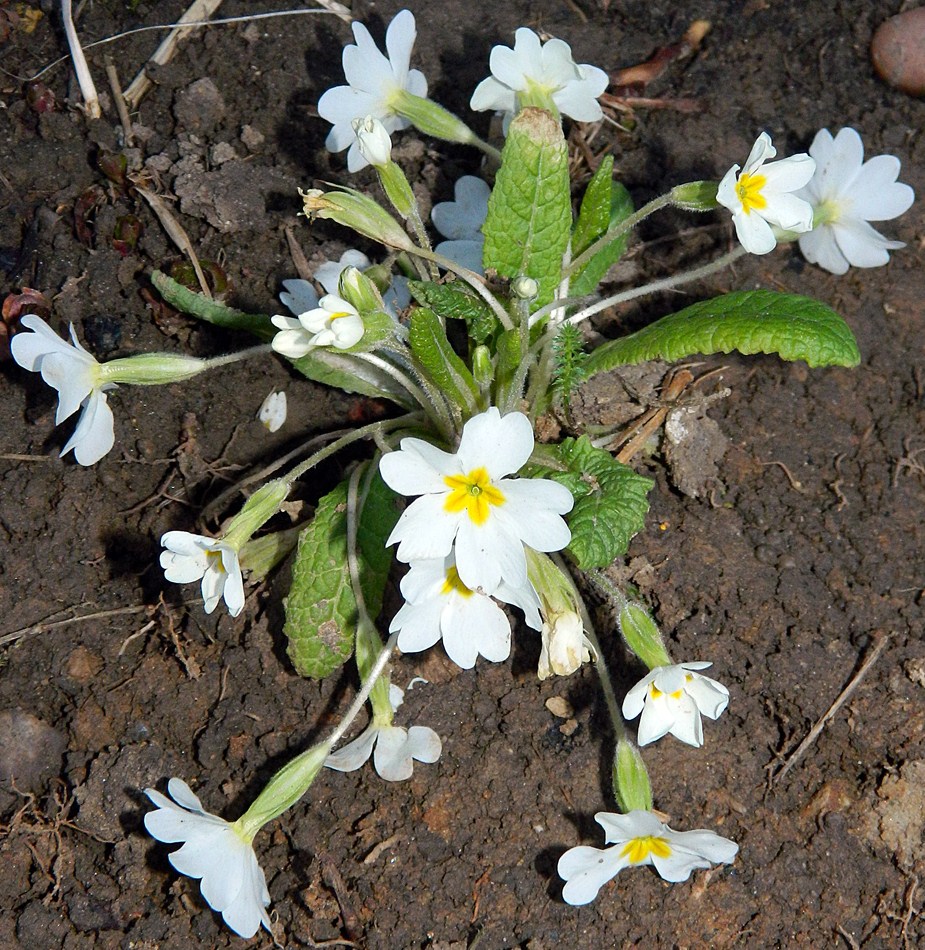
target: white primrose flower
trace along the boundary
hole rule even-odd
[[[369,258],[357,249],[347,249],[337,262],[327,261],[318,266],[313,276],[322,286],[328,294],[338,294],[340,276],[345,269],[352,266],[361,271],[367,270],[372,264]],[[319,306],[319,295],[311,283],[302,279],[290,279],[283,281],[284,292],[279,295],[280,300],[296,317]],[[391,316],[396,317],[398,312],[408,306],[411,298],[407,278],[401,275],[394,275],[390,284],[383,294],[385,309]]]
[[[901,162],[893,155],[876,156],[864,162],[864,147],[860,135],[852,128],[843,128],[833,137],[827,129],[819,130],[808,152],[816,162],[815,176],[796,194],[811,204],[814,210],[814,229],[798,238],[800,249],[807,260],[837,275],[846,273],[850,265],[864,268],[882,266],[889,262],[889,251],[905,247],[903,242],[888,240],[867,222],[893,219],[904,213],[914,201],[914,189],[897,181]]]
[[[93,465],[110,451],[114,443],[114,419],[105,392],[115,387],[115,383],[102,383],[99,362],[82,347],[71,323],[70,328],[71,343],[64,341],[36,314],[22,316],[20,323],[32,332],[16,334],[11,340],[10,347],[13,358],[23,369],[40,373],[45,382],[57,390],[59,397],[55,420],[56,426],[73,415],[79,408],[83,409],[74,433],[61,451],[61,457],[73,449],[77,463],[84,466]]]
[[[406,128],[411,123],[397,115],[393,107],[395,95],[403,91],[422,98],[427,96],[427,80],[420,71],[409,69],[411,52],[416,36],[415,18],[409,10],[402,10],[393,19],[386,32],[387,57],[378,49],[365,25],[354,22],[352,26],[356,44],[345,46],[343,53],[343,68],[348,85],[335,87],[325,92],[318,101],[318,114],[333,125],[326,141],[326,148],[333,153],[349,148],[347,159],[349,172],[356,172],[367,166],[368,162],[361,152],[353,124],[353,120],[371,117],[379,120],[388,134]]]
[[[298,359],[317,346],[331,346],[338,349],[348,349],[359,342],[364,332],[364,324],[358,312],[352,305],[335,294],[329,293],[320,299],[318,307],[302,313],[295,318],[278,315],[272,317],[271,323],[282,331],[274,336],[271,345],[275,352],[292,359]]]
[[[237,550],[223,541],[181,531],[169,531],[162,536],[160,544],[167,549],[160,554],[160,562],[167,580],[179,584],[189,583],[201,580],[201,590],[205,612],[210,615],[215,609],[219,600],[223,598],[230,616],[235,617],[242,611],[245,601],[243,582]]]
[[[151,787],[144,792],[158,808],[144,815],[144,824],[149,834],[157,840],[168,843],[184,842],[182,847],[167,857],[177,872],[199,880],[202,896],[213,910],[221,913],[226,925],[241,937],[251,938],[262,924],[268,931],[272,930],[267,908],[270,900],[264,873],[258,862],[251,842],[243,836],[235,825],[205,811],[199,799],[182,779],[170,778],[167,788],[173,801]]]
[[[515,47],[494,46],[490,55],[490,68],[492,76],[482,81],[474,91],[469,107],[476,111],[491,110],[504,113],[506,128],[514,114],[524,105],[541,105],[550,99],[559,112],[579,121],[590,122],[601,120],[603,114],[597,99],[608,88],[609,74],[595,66],[575,63],[569,45],[562,40],[552,39],[542,45],[536,33],[525,27],[515,31]]]
[[[623,702],[622,711],[625,718],[632,719],[641,714],[638,732],[638,744],[644,746],[670,733],[683,742],[696,747],[703,745],[702,714],[715,721],[726,708],[729,701],[729,690],[720,683],[695,671],[711,667],[710,662],[693,662],[655,668],[628,692]]]
[[[583,846],[570,849],[559,859],[557,871],[566,882],[562,897],[570,905],[584,905],[594,900],[601,887],[626,867],[652,865],[663,879],[673,883],[687,880],[694,869],[711,867],[715,863],[732,863],[739,849],[735,842],[707,830],[675,832],[649,811],[633,810],[626,814],[599,812],[594,818],[604,829],[606,842],[615,846],[605,849]]]
[[[457,179],[454,188],[455,201],[436,203],[431,212],[431,218],[435,227],[441,235],[448,239],[434,247],[437,253],[479,274],[483,273],[483,256],[484,238],[481,229],[487,217],[490,188],[482,178],[467,175]]]
[[[400,450],[385,455],[379,463],[383,480],[400,495],[419,496],[404,510],[386,543],[398,543],[397,557],[404,562],[447,557],[454,548],[458,576],[467,588],[492,595],[503,581],[512,588],[523,589],[528,581],[524,545],[543,552],[559,551],[569,543],[571,534],[562,516],[574,506],[571,492],[552,480],[530,478],[512,479],[504,477],[515,473],[528,461],[534,445],[533,429],[526,415],[515,411],[502,417],[495,406],[465,422],[458,450],[453,455],[417,438],[403,438]]]
[[[413,775],[413,760],[425,763],[434,763],[438,760],[442,751],[442,744],[438,734],[429,727],[413,726],[407,729],[378,721],[375,714],[369,727],[354,740],[327,756],[323,765],[334,770],[344,772],[358,770],[372,755],[375,770],[381,778],[393,782],[405,780]],[[389,688],[389,699],[394,713],[403,701],[404,691],[392,683]]]
[[[778,242],[771,226],[787,231],[806,232],[812,228],[814,210],[808,202],[795,194],[809,182],[815,170],[815,162],[809,155],[802,153],[768,164],[764,163],[777,155],[768,133],[759,134],[743,169],[737,163],[725,174],[718,187],[717,201],[732,211],[734,224],[739,241],[749,253],[761,255],[772,251]]]
[[[274,433],[280,429],[287,419],[287,400],[286,393],[282,391],[272,391],[265,399],[258,412],[258,420],[266,427],[269,432]]]
[[[470,589],[460,580],[454,559],[451,554],[448,558],[431,558],[412,562],[399,587],[406,601],[390,623],[390,633],[400,630],[397,645],[405,653],[425,651],[442,638],[445,652],[453,662],[465,669],[473,668],[479,655],[492,662],[505,661],[511,653],[511,624],[501,607],[485,594]],[[523,609],[527,624],[535,629],[540,629],[539,600],[530,583],[518,590],[502,582],[494,591],[493,598]]]

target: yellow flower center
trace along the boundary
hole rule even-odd
[[[341,312],[335,312],[330,314],[329,320],[333,321],[340,318],[351,316],[353,315],[350,311],[343,311]]]
[[[472,521],[480,526],[488,520],[491,505],[500,506],[506,501],[504,494],[493,484],[485,467],[478,467],[463,475],[444,476],[444,482],[450,489],[444,507],[447,512],[456,514],[465,510]]]
[[[652,836],[645,836],[632,839],[626,843],[621,851],[621,855],[628,857],[631,865],[636,865],[645,861],[651,854],[660,858],[667,858],[673,853],[666,838]]]
[[[657,699],[665,694],[652,682],[649,687],[650,696],[654,699]],[[681,699],[683,692],[683,687],[680,689],[672,692],[667,695],[676,700]],[[689,673],[685,675],[685,683],[688,683],[692,681],[693,677]]]
[[[447,570],[444,583],[441,589],[441,593],[445,596],[454,591],[458,594],[466,598],[471,597],[473,593],[461,580],[455,565]]]
[[[209,568],[220,573],[226,573],[223,562],[221,550],[215,551],[207,551],[205,552]]]
[[[746,214],[750,214],[752,210],[761,210],[767,206],[767,200],[761,192],[767,181],[766,176],[758,174],[748,174],[742,173],[739,178],[736,185],[736,192]]]

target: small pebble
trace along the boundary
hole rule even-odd
[[[554,696],[546,700],[545,705],[548,711],[558,718],[567,719],[571,718],[574,712],[573,708],[569,702],[563,697],[559,696]]]
[[[882,23],[873,36],[870,53],[876,71],[887,83],[911,95],[920,96],[925,94],[925,6],[895,15]]]
[[[19,792],[37,792],[48,778],[59,772],[67,742],[64,735],[37,717],[20,709],[0,711],[0,783],[14,785]]]

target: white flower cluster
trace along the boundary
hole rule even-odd
[[[401,587],[406,602],[391,623],[390,631],[399,631],[398,648],[408,652],[425,649],[442,637],[447,654],[462,667],[471,668],[479,654],[494,662],[506,659],[510,652],[510,624],[495,600],[521,607],[530,626],[540,630],[539,599],[527,575],[525,545],[541,553],[562,550],[572,537],[562,516],[573,508],[573,496],[565,487],[546,479],[509,478],[523,467],[534,449],[533,428],[525,414],[513,412],[503,416],[494,406],[465,423],[457,453],[450,454],[416,437],[402,439],[400,450],[383,456],[379,468],[384,481],[399,494],[415,498],[399,519],[386,544],[398,544],[397,558],[411,565]]]

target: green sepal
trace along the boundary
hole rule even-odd
[[[345,480],[320,500],[314,519],[301,533],[295,559],[291,589],[285,605],[284,632],[288,641],[287,652],[299,675],[320,679],[337,670],[353,653],[358,611],[348,570],[347,507],[348,484]],[[357,532],[357,558],[361,585],[367,610],[372,618],[379,614],[392,555],[385,542],[398,517],[396,497],[377,474],[374,478],[359,517]]]
[[[671,665],[671,660],[665,647],[661,631],[646,609],[641,604],[627,601],[621,607],[618,614],[618,626],[628,646],[637,657],[651,670],[659,667]]]
[[[650,811],[653,807],[653,800],[651,786],[646,767],[638,748],[627,740],[619,739],[612,768],[612,783],[615,798],[622,812],[627,813],[636,810]]]
[[[494,269],[501,275],[512,279],[524,274],[536,280],[540,289],[534,306],[540,307],[551,301],[560,281],[563,255],[568,244],[571,228],[570,186],[567,148],[559,122],[547,111],[534,108],[525,108],[511,121],[501,163],[489,201],[487,217],[482,229],[485,236],[483,259],[486,269]]]
[[[472,292],[464,288],[465,284],[459,280],[443,284],[426,281],[408,281],[408,287],[413,297],[422,305],[430,308],[439,316],[445,319],[461,319],[466,322],[469,336],[476,344],[484,343],[497,329],[498,321],[491,309],[483,300]]]
[[[572,535],[568,550],[582,569],[608,566],[627,550],[630,540],[642,529],[648,508],[648,493],[655,484],[613,458],[608,452],[594,447],[586,435],[577,439],[569,438],[552,448],[552,456],[561,468],[530,465],[530,476],[548,477],[566,486],[575,498],[575,505],[567,519]]]
[[[572,257],[576,257],[595,241],[627,218],[634,210],[632,199],[627,189],[620,183],[611,180],[612,166],[605,179],[601,175],[606,166],[605,161],[589,184],[582,203],[581,212],[585,210],[585,203],[589,202],[588,223],[580,235],[577,226],[573,241]],[[611,241],[595,255],[572,279],[569,292],[571,296],[581,296],[595,292],[600,281],[612,265],[616,263],[625,252],[631,235],[627,232]],[[576,246],[577,238],[581,243]]]
[[[410,318],[409,341],[412,352],[431,381],[462,410],[466,412],[474,411],[478,394],[478,389],[470,371],[451,347],[444,328],[434,311],[426,307],[420,307],[413,310]]]
[[[860,355],[854,335],[841,317],[826,305],[812,298],[766,290],[732,292],[698,303],[660,319],[637,332],[599,346],[590,356],[587,366],[590,375],[618,367],[656,359],[676,361],[695,354],[728,353],[735,350],[747,355],[758,353],[775,354],[788,361],[803,360],[812,368],[832,365],[852,367],[860,363]]]

